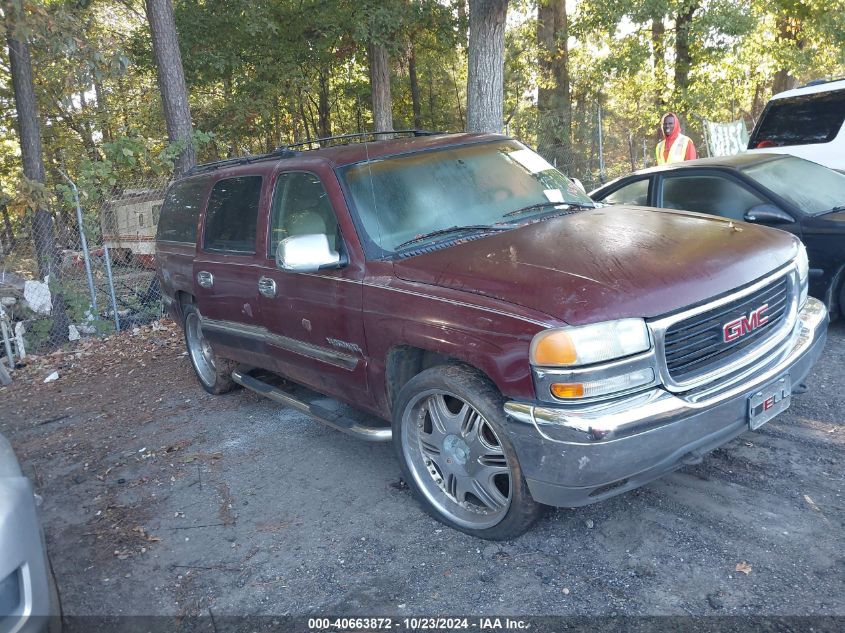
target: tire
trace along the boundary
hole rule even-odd
[[[488,380],[471,368],[460,365],[442,365],[425,370],[407,382],[398,395],[394,406],[393,425],[394,446],[406,482],[428,513],[447,526],[479,538],[490,540],[506,540],[518,537],[530,528],[541,515],[544,507],[534,501],[530,494],[513,446],[507,432],[502,396]]]
[[[200,313],[192,304],[183,305],[183,327],[187,352],[196,375],[202,387],[210,394],[218,395],[226,393],[234,389],[238,386],[231,378],[232,371],[238,366],[236,362],[223,358],[216,354],[202,332]]]
[[[845,321],[845,282],[844,280],[840,287],[839,294],[837,319],[841,321]]]

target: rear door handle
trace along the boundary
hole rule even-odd
[[[265,277],[261,277],[258,282],[258,289],[260,294],[265,297],[270,298],[274,298],[276,295],[276,283],[273,279]]]
[[[209,289],[213,287],[213,276],[210,272],[204,271],[199,271],[196,276],[198,284],[203,288]]]

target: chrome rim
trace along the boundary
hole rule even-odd
[[[209,386],[215,384],[216,370],[214,360],[214,354],[210,345],[203,333],[201,323],[198,315],[192,312],[186,319],[186,338],[188,351],[197,374],[202,382]]]
[[[492,527],[502,520],[510,507],[513,491],[513,478],[501,441],[492,426],[475,408],[455,395],[437,389],[418,394],[406,407],[402,420],[402,451],[416,484],[430,503],[444,516],[457,524],[467,528],[480,529]]]

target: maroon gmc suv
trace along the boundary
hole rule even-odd
[[[203,388],[216,395],[241,385],[308,414],[337,429],[374,441],[393,441],[405,478],[427,511],[447,525],[483,538],[511,538],[526,530],[546,505],[576,507],[623,493],[688,463],[783,411],[823,349],[828,316],[822,303],[807,296],[808,269],[805,248],[789,233],[692,213],[628,206],[598,207],[571,181],[521,143],[500,135],[411,135],[373,142],[321,141],[319,150],[288,146],[271,153],[199,166],[169,187],[158,226],[156,263],[170,313],[183,324],[188,353]]]

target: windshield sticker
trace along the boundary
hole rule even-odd
[[[517,162],[532,174],[538,173],[554,169],[554,167],[543,158],[529,149],[522,149],[509,153],[509,157]]]
[[[549,202],[556,203],[560,203],[564,202],[564,198],[562,192],[558,189],[548,189],[543,191]]]

